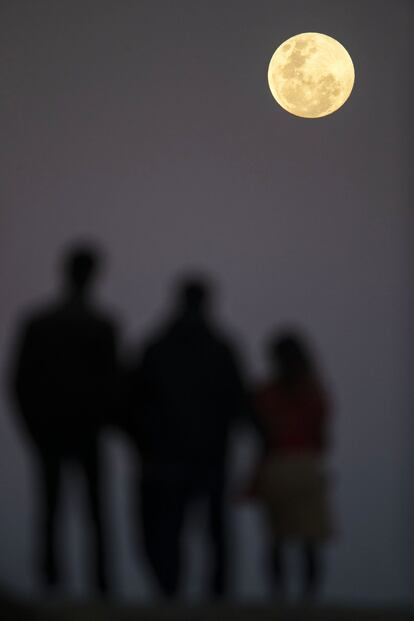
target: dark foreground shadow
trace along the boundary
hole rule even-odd
[[[303,607],[283,608],[266,606],[247,606],[213,605],[198,607],[173,606],[139,607],[103,603],[98,601],[79,604],[73,603],[46,603],[39,601],[20,600],[9,595],[0,594],[0,618],[4,621],[115,621],[278,621],[407,621],[414,619],[414,611],[409,609],[340,607],[309,608]]]

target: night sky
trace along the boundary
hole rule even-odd
[[[162,0],[0,0],[0,259],[1,281],[0,324],[1,383],[0,424],[0,584],[29,592],[34,586],[30,558],[32,502],[29,456],[12,416],[6,378],[18,320],[27,308],[53,296],[58,286],[56,266],[63,247],[80,237],[95,240],[107,251],[108,260],[99,291],[100,299],[119,317],[123,352],[138,346],[168,308],[171,283],[186,268],[204,269],[218,285],[217,315],[238,344],[251,382],[263,374],[263,344],[270,331],[287,323],[302,327],[314,343],[335,403],[331,458],[339,534],[328,550],[327,600],[404,602],[413,597],[414,555],[413,413],[412,284],[412,72],[414,3],[402,0]],[[316,120],[294,117],[277,106],[267,86],[267,65],[276,47],[292,34],[317,31],[339,39],[354,60],[356,79],[352,96],[336,114]],[[234,592],[244,599],[267,596],[260,559],[267,542],[256,511],[244,508],[234,512],[239,540]],[[119,439],[107,445],[119,486],[114,504],[119,541],[117,568],[126,598],[149,592],[144,567],[136,571],[129,552],[124,512],[128,459]],[[73,590],[82,591],[79,574],[81,539],[75,519],[69,523],[73,571]],[[248,469],[249,439],[239,438],[235,469]],[[188,591],[198,593],[201,570],[194,571]],[[198,545],[195,564],[202,568],[203,546]]]

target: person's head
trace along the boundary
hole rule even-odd
[[[187,315],[199,317],[205,316],[208,311],[208,309],[211,297],[211,288],[206,279],[198,276],[185,278],[180,282],[177,288],[177,299],[179,311]]]
[[[96,276],[96,273],[100,263],[100,256],[97,250],[93,247],[89,245],[79,245],[72,248],[65,254],[63,264],[63,275],[65,284],[70,293],[75,294],[86,294],[90,289]]]
[[[313,361],[303,337],[297,331],[287,331],[279,333],[271,339],[268,351],[271,365],[278,375],[281,380],[291,383],[296,383],[308,377],[313,373],[314,369]]]

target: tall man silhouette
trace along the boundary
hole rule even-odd
[[[179,586],[181,563],[181,540],[185,519],[193,501],[201,497],[206,499],[208,507],[208,524],[213,562],[211,586],[216,596],[223,595],[226,586],[227,542],[224,511],[227,448],[232,422],[244,406],[243,389],[236,358],[232,349],[213,324],[209,317],[210,292],[206,283],[199,279],[188,279],[178,288],[178,306],[171,321],[147,347],[135,377],[138,396],[136,410],[136,432],[142,458],[141,499],[141,516],[145,549],[151,566],[165,595],[173,597]]]
[[[112,322],[97,310],[91,300],[91,291],[99,261],[98,253],[88,246],[75,248],[65,256],[63,266],[63,295],[58,301],[33,314],[22,327],[14,383],[15,394],[20,412],[37,453],[40,474],[41,514],[41,571],[47,583],[52,586],[60,580],[61,572],[57,534],[57,515],[60,502],[62,475],[69,465],[75,465],[84,479],[93,527],[96,586],[103,592],[107,587],[107,578],[102,517],[101,477],[99,439],[101,429],[111,403],[115,372],[115,334]]]

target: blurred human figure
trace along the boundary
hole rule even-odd
[[[177,594],[181,573],[181,542],[185,520],[194,501],[203,498],[208,502],[208,525],[212,554],[212,566],[211,588],[217,596],[223,595],[226,586],[227,538],[225,519],[226,458],[231,425],[243,407],[243,389],[236,357],[232,348],[214,325],[209,316],[211,291],[203,279],[190,279],[182,282],[178,288],[177,306],[170,321],[148,345],[133,380],[140,396],[137,400],[135,432],[142,458],[140,510],[146,554],[164,595],[171,596]]]
[[[269,345],[270,378],[256,391],[255,406],[258,425],[262,432],[265,447],[263,461],[257,472],[256,490],[264,506],[273,533],[272,567],[275,584],[282,594],[286,586],[283,558],[284,543],[295,540],[301,544],[303,565],[303,587],[305,596],[312,596],[317,593],[321,578],[320,545],[330,536],[332,527],[328,503],[327,483],[324,464],[324,456],[327,449],[327,429],[330,414],[328,401],[312,357],[300,335],[295,332],[285,332],[273,338]]]
[[[84,479],[93,528],[96,586],[103,592],[107,587],[107,575],[102,514],[100,433],[111,404],[116,364],[114,324],[93,304],[91,294],[100,261],[98,253],[91,246],[74,247],[63,259],[63,291],[60,299],[33,313],[21,328],[14,381],[14,390],[19,410],[37,454],[39,470],[41,506],[41,572],[48,585],[55,585],[61,577],[61,562],[57,537],[57,520],[61,497],[62,475],[69,465],[75,465]]]

